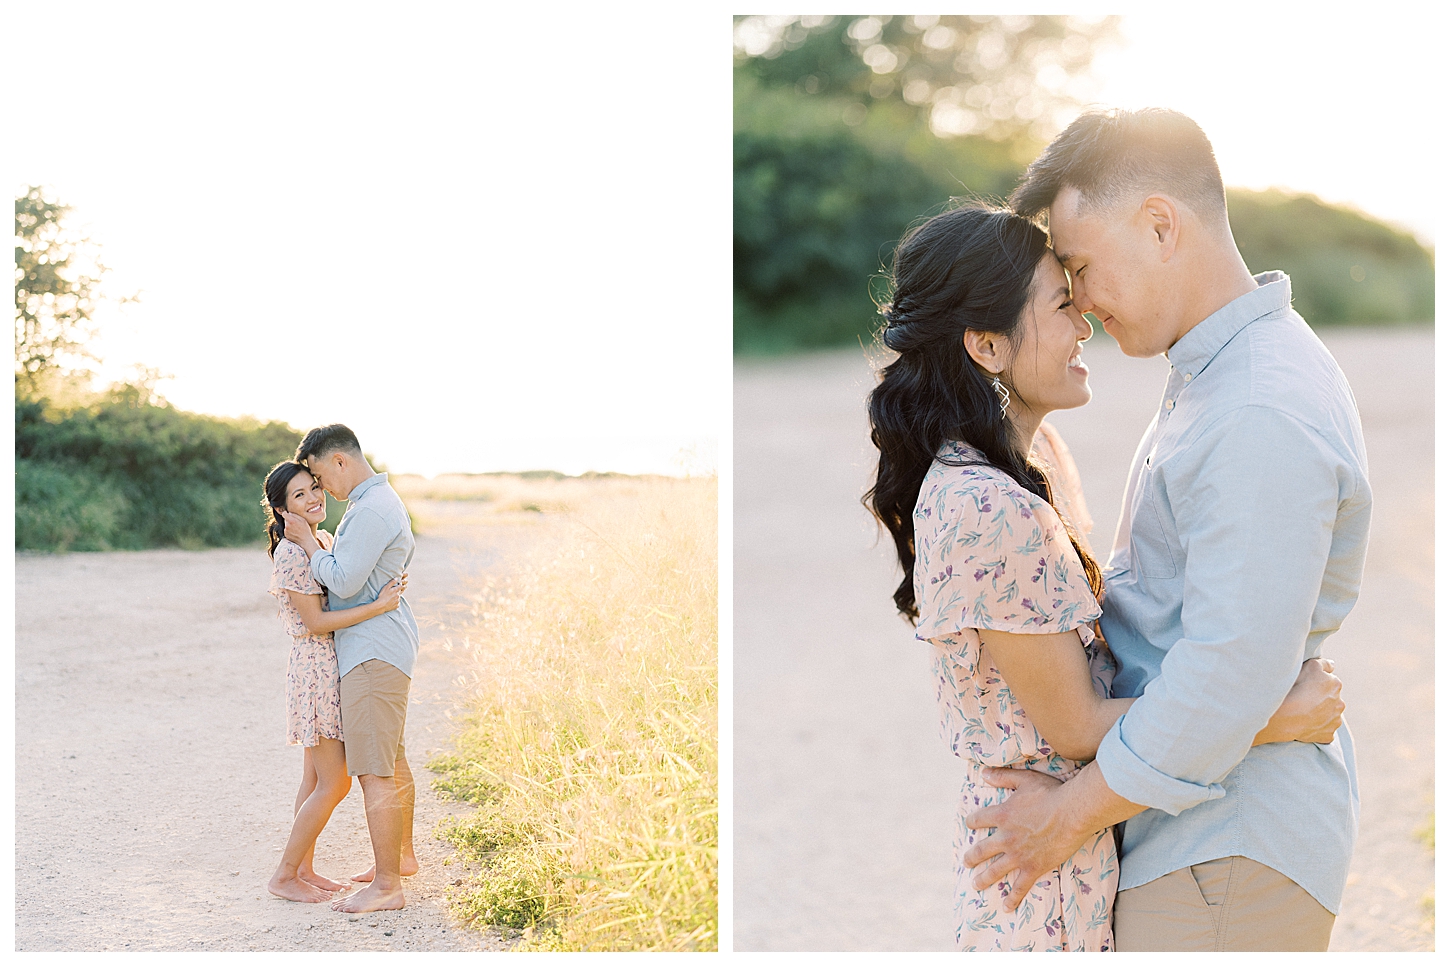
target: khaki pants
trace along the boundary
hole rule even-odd
[[[1138,887],[1118,893],[1114,908],[1114,938],[1117,951],[1326,951],[1335,917],[1293,881],[1277,871],[1242,856],[1232,856],[1180,869]]]
[[[411,680],[401,670],[380,659],[369,659],[354,667],[340,681],[340,691],[344,745],[349,776],[373,775],[383,777],[393,777],[397,758],[405,757],[403,738]]]

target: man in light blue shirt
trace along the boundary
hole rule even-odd
[[[410,686],[419,646],[418,629],[407,601],[403,598],[396,609],[334,633],[341,692],[343,733],[349,774],[360,778],[374,854],[374,869],[353,879],[371,882],[361,892],[333,900],[333,909],[354,914],[404,906],[401,876],[415,873],[418,867],[412,841],[414,783],[402,743]],[[287,514],[287,537],[308,552],[314,575],[327,589],[329,609],[352,608],[375,600],[385,585],[404,574],[415,550],[410,518],[400,498],[387,483],[387,474],[373,472],[353,432],[339,423],[309,431],[295,453],[332,497],[349,502],[330,551],[320,547],[303,519]]]
[[[1347,382],[1329,352],[1291,307],[1290,281],[1282,272],[1251,276],[1232,239],[1217,163],[1200,128],[1180,113],[1153,109],[1087,113],[1070,125],[1029,169],[1012,202],[1030,217],[1048,209],[1053,247],[1070,275],[1075,306],[1096,315],[1128,356],[1166,355],[1171,367],[1160,407],[1138,446],[1104,583],[1102,630],[1119,663],[1113,696],[1139,698],[1103,739],[1095,761],[1063,785],[1043,788],[1015,773],[1001,782],[1018,790],[1005,804],[978,812],[967,824],[995,831],[965,855],[980,888],[1008,878],[1015,898],[1096,831],[1123,821],[1115,933],[1118,950],[1325,950],[1344,887],[1357,828],[1358,802],[1353,750],[1347,726],[1329,743],[1250,744],[1288,693],[1304,660],[1317,657],[1357,600],[1368,539],[1371,499],[1359,417]]]

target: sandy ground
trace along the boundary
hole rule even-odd
[[[925,649],[895,615],[889,596],[898,579],[894,555],[857,501],[875,467],[861,403],[872,382],[860,350],[737,365],[735,380],[734,781],[736,950],[952,950],[950,828],[962,771],[938,739]],[[1331,950],[1432,950],[1434,930],[1422,901],[1433,889],[1433,856],[1414,835],[1431,814],[1433,786],[1433,342],[1429,329],[1331,330],[1323,335],[1354,387],[1367,439],[1375,499],[1373,531],[1360,602],[1325,652],[1337,660],[1358,750],[1362,803],[1360,835]],[[1085,348],[1096,397],[1091,406],[1052,417],[1076,455],[1096,527],[1091,543],[1106,558],[1133,449],[1159,400],[1167,368],[1163,359],[1129,360],[1101,335]]]
[[[283,684],[290,641],[283,633],[267,586],[271,563],[260,549],[19,555],[16,562],[16,949],[22,951],[159,950],[179,951],[494,950],[504,946],[498,934],[461,927],[447,915],[445,893],[461,872],[431,830],[453,808],[430,792],[425,762],[448,742],[454,680],[463,672],[462,653],[443,647],[472,587],[488,570],[506,567],[531,530],[527,524],[479,521],[464,502],[426,507],[432,525],[419,535],[408,595],[420,623],[421,649],[412,689],[405,741],[419,785],[415,830],[422,871],[407,881],[405,910],[357,916],[275,898],[264,890],[285,842],[301,768],[301,750],[284,744]],[[371,864],[360,786],[355,784],[318,842],[317,868],[339,880]]]

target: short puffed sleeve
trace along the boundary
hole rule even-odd
[[[313,574],[308,556],[300,546],[288,540],[284,540],[278,543],[273,555],[274,566],[269,591],[278,596],[289,590],[309,594],[323,594],[324,590]]]
[[[951,466],[935,463],[925,479],[914,515],[916,560],[914,580],[918,609],[917,637],[924,640],[939,639],[968,628],[1023,634],[1060,633],[1085,627],[1084,643],[1092,640],[1091,623],[1102,614],[1062,522],[1053,507],[993,468],[979,465]]]

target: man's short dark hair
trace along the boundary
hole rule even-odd
[[[334,452],[343,451],[362,458],[362,451],[356,436],[349,428],[341,424],[333,424],[310,430],[298,446],[294,460],[305,463],[313,457],[324,457]]]
[[[1036,218],[1046,211],[1064,188],[1073,187],[1082,193],[1080,208],[1095,211],[1109,209],[1131,194],[1140,197],[1159,190],[1181,200],[1204,219],[1226,215],[1224,188],[1212,147],[1200,127],[1185,115],[1169,109],[1147,108],[1139,110],[1095,110],[1084,113],[1063,130],[1028,168],[1010,200],[1012,208],[1025,217]]]

